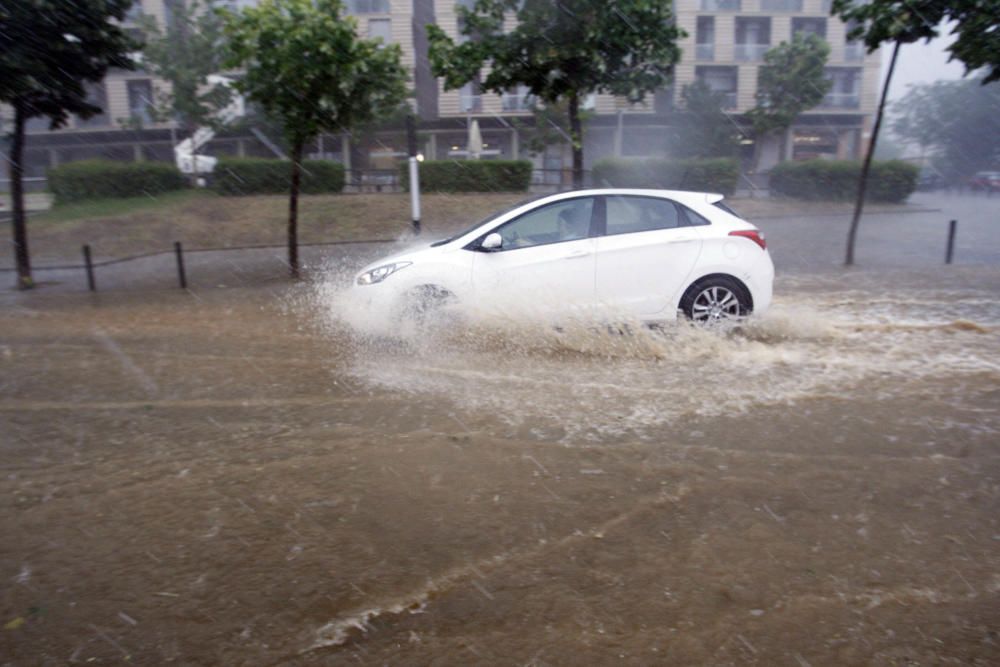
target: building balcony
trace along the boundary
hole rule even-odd
[[[695,59],[701,61],[714,61],[714,44],[710,43],[705,44],[695,44]]]
[[[529,94],[503,94],[501,97],[501,104],[502,110],[507,112],[522,111],[530,111],[534,106],[535,99],[533,95]]]
[[[712,12],[715,11],[741,11],[741,0],[700,0],[700,11]]]
[[[761,12],[803,12],[803,0],[761,0]]]
[[[845,44],[844,53],[844,60],[848,62],[861,62],[865,60],[866,51],[863,43],[857,42],[850,42]]]
[[[735,61],[748,62],[760,61],[766,52],[771,48],[769,44],[734,44],[734,57]]]
[[[461,94],[459,102],[459,107],[462,112],[478,112],[482,111],[482,95],[475,95]]]
[[[844,109],[856,109],[860,107],[860,95],[857,93],[828,93],[824,98],[820,106],[827,108]]]

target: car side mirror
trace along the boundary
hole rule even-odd
[[[501,235],[495,232],[487,235],[480,244],[480,248],[482,251],[491,252],[501,249],[503,242]]]

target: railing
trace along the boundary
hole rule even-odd
[[[850,62],[860,62],[864,60],[865,56],[865,48],[863,43],[857,42],[848,42],[844,48],[844,60]]]
[[[741,11],[741,0],[700,0],[700,11]]]
[[[501,103],[503,111],[518,111],[531,110],[534,105],[534,96],[530,94],[503,94],[501,97]]]
[[[860,105],[860,95],[857,93],[828,93],[824,98],[821,106],[831,108],[858,108]]]
[[[705,44],[696,44],[695,53],[696,60],[703,61],[714,61],[714,43],[707,43]]]
[[[768,12],[801,12],[803,9],[803,0],[761,0],[761,11]]]
[[[482,95],[460,95],[460,110],[463,112],[478,111],[482,110]]]
[[[770,44],[734,44],[734,60],[747,62],[758,61],[762,59],[764,55],[770,48]]]

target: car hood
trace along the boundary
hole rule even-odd
[[[407,248],[369,263],[356,273],[360,275],[372,269],[388,264],[406,261],[415,263],[419,261],[424,261],[441,253],[447,246],[432,247],[432,242],[424,242],[419,244],[407,247]]]

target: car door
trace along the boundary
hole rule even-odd
[[[691,224],[684,208],[669,199],[632,195],[605,196],[606,219],[602,235],[596,239],[595,282],[596,296],[601,303],[641,317],[659,314],[670,306],[678,290],[685,286],[701,251],[702,239],[698,226]]]
[[[578,197],[542,205],[491,231],[501,235],[502,247],[493,251],[476,251],[473,261],[472,278],[477,297],[502,306],[527,307],[553,311],[592,306],[595,299],[595,240],[593,236],[597,228],[598,209],[596,197]]]

